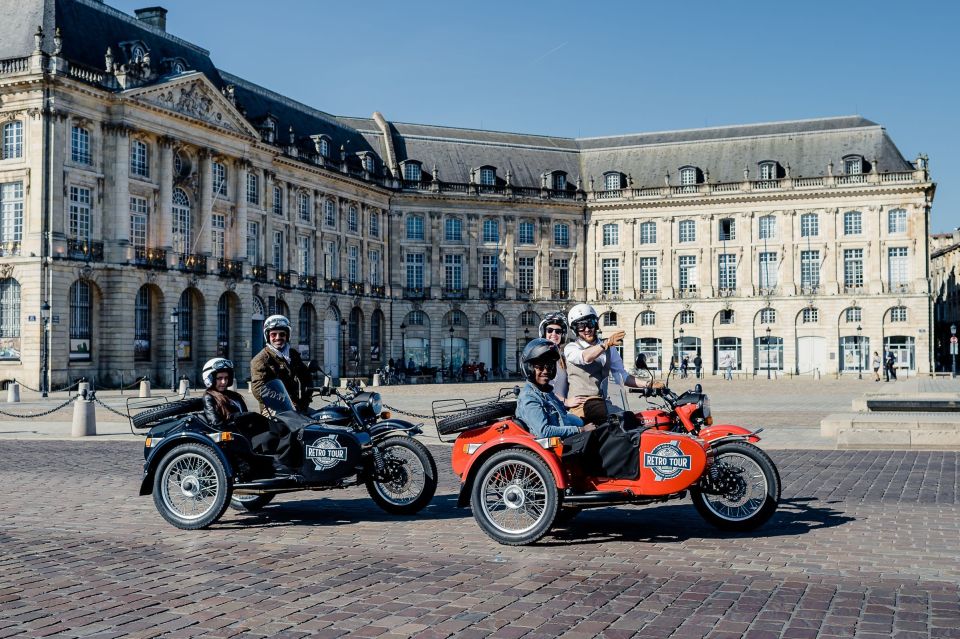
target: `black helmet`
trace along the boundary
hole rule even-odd
[[[527,343],[523,351],[521,357],[521,371],[524,377],[529,381],[533,381],[533,374],[532,363],[536,361],[553,362],[559,361],[560,357],[560,353],[556,345],[552,342],[543,338],[536,338]]]
[[[546,315],[539,325],[538,329],[539,337],[544,338],[546,337],[546,329],[548,325],[557,325],[563,328],[563,333],[562,338],[566,339],[566,333],[568,328],[566,318],[562,312],[554,312]]]

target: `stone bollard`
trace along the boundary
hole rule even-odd
[[[151,385],[149,380],[144,379],[140,381],[139,390],[139,398],[151,398]]]
[[[16,403],[20,402],[20,386],[17,382],[13,382],[8,385],[7,392],[7,403]]]
[[[86,395],[82,394],[74,403],[74,409],[72,427],[72,436],[77,437],[96,435],[96,422],[94,401],[86,399]]]
[[[83,381],[78,384],[77,394],[81,396],[85,396],[90,390],[90,383],[86,381]]]
[[[376,387],[381,385],[381,375],[378,373],[374,373],[373,377],[372,386]]]
[[[189,387],[189,379],[181,378],[179,384],[178,394],[184,397],[188,396],[190,388]]]
[[[438,370],[436,373],[435,379],[436,383],[442,383],[443,381],[443,376],[442,372]]]

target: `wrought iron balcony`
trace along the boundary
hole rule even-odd
[[[716,291],[717,297],[737,297],[737,289],[732,287],[719,287]]]
[[[430,287],[405,287],[403,290],[403,297],[406,299],[430,299]]]
[[[339,278],[335,279],[328,279],[330,278],[324,280],[324,290],[328,292],[342,292],[343,290],[342,282]]]
[[[292,286],[292,278],[290,272],[278,271],[276,274],[276,281],[277,285],[282,287],[289,288]]]
[[[556,300],[565,300],[569,298],[569,291],[562,289],[552,289],[551,292],[551,299]]]
[[[534,292],[532,288],[531,289],[517,288],[515,291],[515,299],[520,300],[530,300],[533,296]]]
[[[348,283],[347,292],[351,295],[363,295],[365,287],[363,282],[355,281],[349,281]]]
[[[140,267],[158,269],[167,269],[167,255],[166,250],[143,247],[135,247],[134,256],[134,264]]]
[[[778,288],[775,286],[761,286],[758,290],[759,295],[764,296],[773,296],[778,294]]]
[[[810,284],[806,285],[801,285],[800,290],[801,295],[817,295],[820,290],[819,284]]]
[[[67,239],[67,253],[69,259],[91,261],[103,262],[103,242],[98,242],[84,241],[76,239]]]
[[[677,296],[682,299],[693,298],[698,298],[700,295],[700,293],[696,286],[690,286],[683,288],[678,288],[677,292]]]
[[[866,291],[865,287],[861,284],[859,285],[844,285],[843,290],[844,294],[850,294],[861,295],[865,293]]]
[[[606,301],[622,301],[623,297],[622,291],[602,291],[600,294],[600,299]]]
[[[313,291],[317,290],[318,278],[314,275],[300,275],[298,279],[299,288]]]
[[[442,287],[442,297],[445,299],[464,299],[466,296],[466,290],[461,287]]]
[[[179,254],[178,266],[179,270],[192,273],[203,274],[207,273],[207,257],[202,255],[188,254]]]
[[[385,297],[385,285],[371,285],[371,294],[373,297],[377,297],[381,298]]]
[[[242,264],[241,262],[224,258],[218,258],[217,265],[217,271],[220,277],[242,278]]]
[[[254,265],[251,269],[251,274],[254,280],[260,282],[267,282],[268,275],[267,272],[267,267],[263,265]]]
[[[20,255],[21,251],[21,243],[18,241],[12,241],[0,244],[0,256],[11,256]]]
[[[639,290],[637,293],[638,298],[643,300],[658,299],[660,295],[658,290]]]
[[[505,299],[506,295],[505,288],[481,288],[480,295],[482,299],[494,300],[497,299]]]

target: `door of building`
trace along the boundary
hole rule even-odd
[[[825,337],[815,336],[798,337],[797,344],[797,372],[802,375],[813,374],[816,372],[820,374],[827,372],[827,345]]]

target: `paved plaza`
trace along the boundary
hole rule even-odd
[[[818,415],[849,408],[852,397],[880,385],[852,380],[737,381],[705,380],[720,419],[768,428],[770,439],[797,446],[768,446],[783,478],[783,501],[772,521],[751,534],[722,534],[703,522],[688,500],[655,507],[604,508],[587,512],[528,548],[501,547],[482,533],[467,510],[455,508],[457,482],[450,469],[449,447],[427,438],[440,470],[440,487],[431,505],[416,517],[391,517],[376,508],[363,489],[287,495],[256,515],[230,512],[208,531],[181,532],[162,521],[150,497],[138,497],[143,445],[129,433],[66,441],[49,419],[0,421],[0,482],[7,487],[0,524],[0,637],[399,637],[779,637],[960,638],[960,511],[957,507],[959,453],[951,451],[837,451],[818,441]],[[384,388],[387,402],[415,413],[441,395],[483,396],[497,384]],[[99,408],[100,427],[122,433],[125,425]],[[25,396],[26,403],[1,407],[22,412],[42,405]],[[106,403],[119,406],[120,397],[107,393]]]

